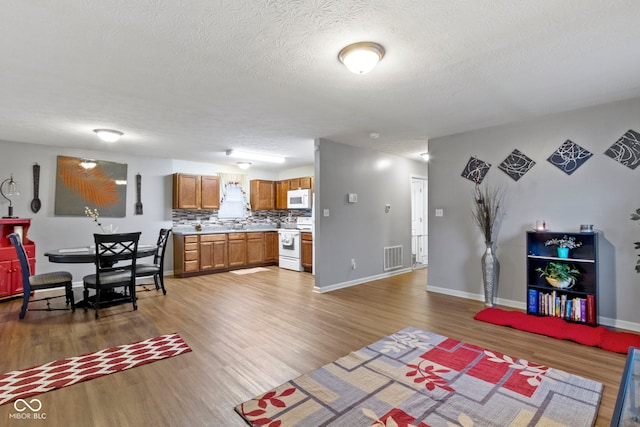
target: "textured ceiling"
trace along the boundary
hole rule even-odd
[[[427,139],[640,95],[640,0],[336,0],[53,0],[2,0],[0,34],[0,140],[116,151],[225,164],[230,162],[223,153],[229,148],[286,155],[288,168],[313,162],[313,139],[319,137],[418,159],[418,154],[426,150]],[[356,41],[374,41],[383,45],[387,54],[370,74],[351,75],[336,59],[341,48]],[[115,128],[126,134],[119,142],[109,145],[97,141],[93,128]],[[377,140],[369,137],[372,131],[381,134]]]

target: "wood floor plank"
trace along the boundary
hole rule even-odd
[[[625,360],[624,355],[476,321],[472,317],[483,308],[483,303],[425,291],[428,271],[424,269],[325,294],[313,293],[313,276],[269,266],[268,271],[242,275],[226,273],[182,279],[166,278],[167,295],[154,291],[139,293],[139,309],[133,312],[129,304],[101,310],[101,317],[95,320],[92,312],[28,312],[25,320],[18,321],[19,300],[0,303],[1,373],[174,332],[178,332],[194,351],[189,353],[39,395],[47,420],[17,420],[8,418],[15,411],[12,404],[0,406],[0,424],[8,426],[206,426],[217,425],[234,427],[247,425],[233,411],[234,406],[297,376],[317,368],[407,326],[413,326],[580,375],[603,383],[605,387],[596,426],[609,425]]]

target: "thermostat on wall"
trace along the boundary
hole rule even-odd
[[[357,194],[355,193],[349,193],[348,195],[348,199],[349,203],[356,203],[357,201]]]

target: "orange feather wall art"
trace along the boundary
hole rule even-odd
[[[57,163],[55,207],[55,215],[85,216],[85,206],[99,209],[101,217],[124,217],[126,209],[127,164],[64,156],[57,156]]]

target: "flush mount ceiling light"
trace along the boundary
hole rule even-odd
[[[423,158],[424,161],[428,161],[430,157],[429,153],[427,152],[428,153],[423,153],[419,155]]]
[[[241,169],[248,169],[251,165],[251,163],[249,162],[237,162],[237,166]]]
[[[345,47],[340,52],[338,56],[339,60],[352,72],[358,74],[363,74],[372,70],[375,66],[383,57],[385,53],[384,49],[380,44],[372,42],[358,42]]]
[[[246,160],[251,160],[267,162],[274,163],[284,163],[286,158],[279,156],[267,155],[263,154],[253,153],[236,150],[227,150],[226,153],[227,156],[241,159]]]
[[[94,132],[97,134],[100,139],[106,142],[116,142],[122,135],[123,137],[123,133],[119,131],[110,129],[94,129]]]

